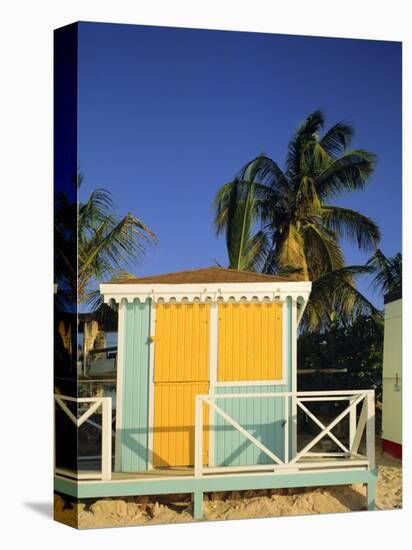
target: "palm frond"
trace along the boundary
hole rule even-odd
[[[368,266],[357,265],[359,266],[346,266],[340,269],[328,273],[320,277],[312,283],[312,288],[309,302],[304,314],[302,329],[312,330],[325,328],[331,323],[331,313],[333,312],[341,323],[348,323],[352,322],[354,318],[360,315],[372,316],[377,322],[381,320],[382,314],[371,302],[356,289],[353,280],[354,277],[365,274],[370,274],[373,270]]]
[[[346,208],[326,205],[322,207],[322,217],[327,227],[339,235],[344,236],[350,240],[355,241],[360,249],[366,250],[375,249],[379,242],[381,237],[380,230],[376,223],[370,218],[356,211]]]
[[[321,147],[330,155],[334,157],[345,152],[345,151],[350,144],[354,135],[354,127],[351,125],[342,121],[333,125],[324,135],[320,141]]]
[[[250,183],[246,186],[241,182],[235,181],[232,186],[230,195],[227,206],[228,220],[226,235],[226,241],[229,258],[229,267],[234,269],[243,270],[251,264],[250,247],[253,229],[256,219],[256,215],[254,191],[254,184]]]
[[[263,184],[270,190],[287,195],[291,192],[289,180],[285,174],[275,161],[264,155],[261,155],[248,163],[242,168],[237,177],[238,180],[258,182]]]
[[[301,154],[308,141],[317,137],[324,124],[324,117],[321,111],[317,110],[308,116],[304,122],[300,125],[289,143],[286,159],[287,176],[293,179],[300,173],[301,161]]]
[[[399,253],[392,257],[386,257],[380,249],[377,249],[374,255],[368,260],[367,265],[371,268],[374,275],[373,279],[371,283],[371,288],[381,291],[384,294],[398,289],[402,287],[402,255]]]
[[[304,240],[305,252],[309,260],[311,278],[317,277],[324,273],[341,269],[344,265],[344,259],[342,251],[335,238],[322,228],[313,223],[310,223],[305,226],[304,235]]]
[[[320,198],[338,194],[344,191],[351,191],[363,189],[367,183],[369,177],[374,169],[376,161],[376,156],[368,151],[358,149],[346,153],[332,162],[317,178],[317,191]]]

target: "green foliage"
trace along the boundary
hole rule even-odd
[[[369,266],[374,274],[374,277],[371,286],[376,290],[378,290],[385,294],[392,292],[402,287],[402,254],[398,253],[392,257],[386,257],[379,248],[369,260],[367,265]]]
[[[330,200],[345,192],[363,189],[374,169],[376,160],[374,154],[362,149],[348,150],[355,131],[350,124],[339,122],[324,132],[324,117],[320,111],[314,111],[298,128],[289,143],[284,170],[268,156],[261,155],[244,166],[235,179],[221,187],[214,200],[216,231],[225,234],[230,268],[261,271],[265,273],[288,275],[295,279],[311,280],[315,283],[310,306],[305,314],[305,326],[315,329],[329,325],[332,316],[338,315],[352,321],[356,313],[378,315],[377,309],[356,290],[353,277],[364,272],[364,267],[346,267],[340,241],[343,236],[355,243],[361,250],[375,250],[380,238],[380,230],[375,222],[357,211],[331,205]]]
[[[361,389],[375,389],[377,399],[381,401],[382,389],[383,336],[383,324],[365,316],[359,316],[352,324],[346,325],[335,323],[325,332],[303,332],[298,338],[298,369],[347,369],[346,373],[329,373],[320,372],[304,375],[298,375],[298,391],[323,390],[335,390],[344,388]]]
[[[94,282],[110,278],[123,270],[131,261],[141,259],[145,253],[147,246],[155,242],[156,238],[152,231],[139,219],[130,212],[123,216],[117,214],[109,190],[97,189],[91,193],[87,200],[78,204],[70,202],[65,194],[60,193],[55,199],[55,248],[56,252],[55,265],[56,275],[59,281],[59,294],[64,293],[68,302],[75,303],[88,302],[94,309],[101,305],[101,298],[98,292],[91,288]],[[75,184],[80,188],[83,176],[79,175]],[[67,226],[77,217],[77,228]],[[73,253],[77,249],[77,264],[73,259]]]

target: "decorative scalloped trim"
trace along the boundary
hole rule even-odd
[[[308,297],[302,294],[294,293],[277,293],[269,294],[267,292],[260,294],[255,293],[246,295],[242,293],[235,294],[231,293],[218,295],[214,294],[196,294],[178,295],[161,293],[163,294],[105,294],[104,299],[105,303],[119,303],[123,300],[129,303],[136,301],[142,304],[151,300],[155,303],[219,303],[226,302],[230,303],[239,302],[261,302],[266,303],[275,302],[282,303],[289,297],[295,300],[302,300],[304,303]]]

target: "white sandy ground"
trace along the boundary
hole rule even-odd
[[[272,490],[214,493],[205,496],[204,511],[204,520],[240,519],[342,512],[364,510],[366,506],[366,488],[360,485],[302,489],[280,489]],[[192,505],[189,497],[176,495],[153,498],[143,497],[129,497],[121,499],[103,499],[95,501],[83,501],[72,505],[56,495],[54,505],[55,520],[83,529],[122,526],[192,522]],[[402,508],[402,466],[401,462],[379,452],[377,456],[378,476],[376,503],[378,510]]]

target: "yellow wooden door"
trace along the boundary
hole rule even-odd
[[[210,309],[209,304],[195,304],[157,304],[156,311],[154,374],[154,418],[153,463],[154,467],[179,466],[190,466],[194,464],[194,442],[195,398],[196,394],[206,394],[209,390],[209,325]],[[204,405],[204,436],[203,440],[204,464],[208,458],[208,411]]]
[[[218,314],[218,381],[247,381],[282,380],[282,305],[278,303],[266,303],[242,302],[240,303],[219,303]]]

